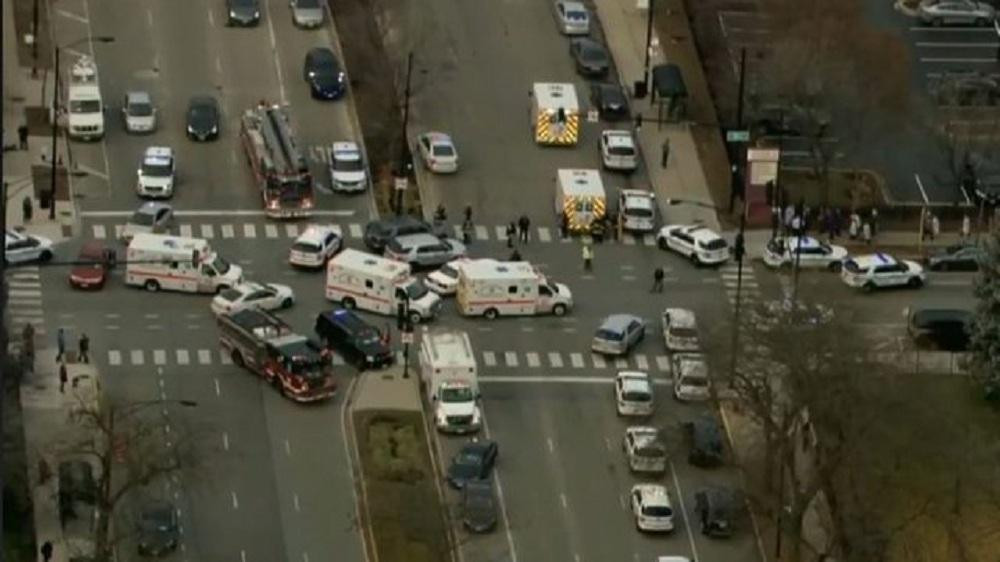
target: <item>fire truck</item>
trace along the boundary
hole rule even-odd
[[[261,376],[285,396],[297,402],[314,402],[333,396],[336,388],[333,376],[329,352],[302,335],[293,332],[290,326],[272,314],[253,308],[248,308],[229,314],[220,315],[217,321],[220,332],[220,342],[223,348],[229,351],[233,363]]]
[[[307,160],[296,144],[287,110],[281,106],[261,102],[256,107],[246,110],[242,116],[240,135],[246,157],[261,192],[266,213],[269,217],[280,218],[306,217],[311,215],[314,204],[313,182]]]

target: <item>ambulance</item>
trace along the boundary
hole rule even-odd
[[[136,233],[128,246],[126,256],[126,284],[145,288],[149,291],[169,290],[204,293],[215,293],[243,282],[243,272],[240,266],[230,264],[213,250],[206,240],[202,239],[143,233]]]
[[[554,145],[573,146],[579,141],[580,113],[575,87],[569,83],[535,83],[531,95],[531,125],[535,142],[544,145]]]
[[[70,137],[79,140],[97,140],[103,137],[105,128],[104,117],[104,108],[98,80],[96,64],[92,58],[87,56],[83,56],[72,66],[71,77],[67,97],[67,129]]]
[[[606,214],[607,204],[606,196],[602,180],[598,171],[593,169],[559,169],[557,173],[554,204],[556,214],[565,219],[568,230],[572,233],[590,233],[593,226],[603,220]]]
[[[325,294],[327,299],[341,304],[348,309],[357,308],[386,315],[396,315],[400,304],[407,303],[411,322],[417,323],[433,319],[440,311],[442,304],[441,298],[429,289],[418,279],[412,275],[410,264],[385,258],[349,248],[344,250],[328,261]]]
[[[468,316],[482,315],[488,319],[494,319],[501,316],[552,314],[558,316],[564,316],[573,306],[572,294],[566,285],[550,281],[527,262],[504,262],[489,260],[478,260],[466,263],[459,270],[459,279],[456,293],[458,310],[462,314]]]

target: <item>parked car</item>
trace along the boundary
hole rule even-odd
[[[440,238],[433,235],[424,233],[398,236],[389,241],[385,248],[385,257],[408,263],[417,268],[436,268],[458,258],[463,257],[466,251],[464,244],[452,238]]]
[[[638,167],[638,153],[635,140],[630,130],[606,130],[601,132],[598,144],[599,151],[603,167],[608,170],[631,172]]]
[[[912,338],[918,345],[952,352],[959,352],[967,350],[975,314],[970,310],[930,307],[921,306],[908,311],[908,332]]]
[[[707,536],[717,538],[724,538],[732,536],[738,505],[733,491],[727,488],[719,487],[713,487],[700,490],[695,493],[695,511],[696,519],[699,524],[701,533]]]
[[[296,26],[304,28],[316,28],[323,25],[325,17],[323,4],[322,0],[290,0],[290,4],[293,22]]]
[[[305,57],[303,73],[305,81],[309,84],[312,98],[332,100],[341,98],[346,91],[347,85],[346,75],[341,64],[331,49],[324,47],[317,47],[308,51]]]
[[[657,236],[657,243],[660,248],[666,250],[672,250],[688,258],[696,265],[719,265],[729,260],[729,247],[727,242],[717,233],[701,224],[692,224],[690,225],[670,225],[662,227]]]
[[[596,331],[591,344],[592,351],[607,355],[627,355],[645,336],[645,323],[643,319],[631,314],[614,314],[605,318]]]
[[[985,250],[979,245],[968,243],[963,243],[950,246],[926,258],[926,267],[932,271],[978,271],[979,265],[985,258]]]
[[[149,503],[142,507],[139,520],[138,551],[140,555],[149,556],[163,556],[175,550],[179,542],[179,528],[177,511],[171,503],[164,501],[156,501]]]
[[[469,482],[475,480],[484,480],[489,478],[496,462],[498,454],[498,445],[496,441],[489,440],[471,442],[463,446],[453,458],[447,472],[447,479],[450,485],[461,490]]]
[[[604,77],[608,73],[610,65],[610,57],[605,46],[598,42],[589,38],[576,38],[571,40],[569,51],[578,73],[586,77]]]
[[[329,170],[331,185],[331,189],[335,191],[353,193],[366,191],[368,182],[366,164],[358,144],[352,141],[342,141],[331,144],[329,151]]]
[[[205,95],[193,96],[189,101],[186,117],[186,128],[189,138],[200,141],[204,141],[217,138],[220,130],[220,111],[218,103],[214,97]]]
[[[996,8],[985,2],[977,2],[970,0],[924,0],[918,7],[918,17],[923,23],[938,26],[949,24],[987,26],[996,19]]]
[[[462,524],[472,533],[484,533],[493,530],[496,526],[498,518],[497,513],[497,503],[491,480],[472,480],[466,482],[462,494]]]
[[[628,99],[627,95],[622,87],[616,84],[608,83],[596,83],[591,86],[591,101],[594,107],[598,110],[600,118],[606,121],[619,121],[631,118],[628,103]]]
[[[617,413],[621,416],[651,416],[654,411],[654,401],[653,388],[648,374],[642,371],[621,371],[616,374],[614,392],[615,396]]]
[[[458,154],[450,135],[445,133],[431,131],[418,136],[418,150],[424,164],[430,172],[443,174],[457,172],[459,163]]]
[[[766,265],[773,268],[798,266],[800,268],[822,268],[834,271],[839,271],[843,261],[848,255],[847,249],[841,246],[824,243],[815,238],[807,236],[799,237],[777,237],[772,239],[766,244],[762,259]]]
[[[693,465],[701,467],[710,467],[722,464],[724,451],[722,433],[718,422],[710,414],[706,414],[684,424],[689,444],[688,462]]]
[[[926,274],[921,266],[917,262],[909,260],[897,260],[884,252],[852,257],[845,260],[841,272],[841,279],[849,286],[859,288],[867,292],[882,288],[905,286],[916,288],[921,287],[926,281]]]
[[[560,32],[566,35],[588,35],[590,28],[590,21],[589,12],[582,2],[566,0],[556,0],[553,4],[554,15],[559,26]]]
[[[630,497],[632,510],[636,521],[637,530],[649,532],[668,532],[674,530],[674,512],[667,488],[659,484],[637,484],[632,486]]]
[[[360,369],[373,368],[377,369],[392,364],[395,358],[386,338],[388,334],[383,334],[353,311],[341,308],[335,308],[317,315],[314,330],[319,338],[348,362],[355,365]]]
[[[167,203],[149,201],[142,204],[133,214],[125,224],[121,232],[121,239],[126,243],[130,242],[135,235],[141,233],[164,234],[168,232],[174,217],[172,207]]]
[[[295,302],[294,290],[286,285],[270,283],[265,284],[252,282],[245,282],[221,291],[213,298],[211,305],[212,312],[217,315],[233,313],[243,309],[252,307],[267,311],[290,308]]]
[[[259,23],[261,16],[259,0],[226,0],[227,16],[227,25],[232,26],[255,26]]]
[[[365,245],[369,250],[379,253],[383,252],[387,243],[393,238],[412,234],[431,233],[433,229],[429,223],[409,215],[399,215],[369,222],[365,225],[363,240]]]
[[[325,266],[328,260],[340,251],[343,247],[343,234],[340,225],[329,224],[331,225],[311,225],[306,228],[293,243],[289,252],[289,263],[294,266],[306,268],[321,268]]]
[[[53,257],[53,242],[47,238],[19,232],[13,229],[6,229],[5,234],[5,253],[7,263],[12,264],[34,262],[34,261],[47,262]]]
[[[447,263],[443,265],[438,269],[427,274],[424,281],[427,287],[442,296],[447,296],[454,295],[457,289],[460,267],[470,259],[466,257],[462,257]]]
[[[90,240],[83,244],[78,254],[77,262],[69,272],[69,283],[71,287],[83,290],[101,290],[105,284],[110,271],[116,264],[116,255],[115,250],[98,241]]]
[[[124,96],[122,107],[122,112],[126,133],[150,133],[156,129],[157,119],[157,111],[148,92],[144,91],[129,91]]]

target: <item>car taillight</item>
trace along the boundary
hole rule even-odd
[[[277,199],[273,199],[268,202],[268,208],[272,209],[276,209],[279,207],[279,203]]]
[[[312,199],[310,198],[304,198],[301,203],[301,207],[304,208],[312,208],[314,203]]]

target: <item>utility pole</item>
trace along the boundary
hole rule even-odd
[[[408,141],[407,133],[411,88],[413,53],[411,50],[407,57],[407,66],[405,82],[403,114],[403,118],[401,126],[401,139],[399,159],[397,173],[398,185],[406,185],[402,183],[408,176],[407,163]],[[396,187],[396,212],[397,216],[403,215],[403,196],[405,189],[400,189]]]
[[[51,107],[51,132],[50,175],[49,206],[49,219],[53,221],[56,217],[55,207],[57,182],[57,145],[58,123],[60,72],[60,48],[57,44],[55,50],[53,79],[54,88]]]
[[[647,23],[645,47],[644,70],[643,87],[642,96],[636,95],[639,98],[645,97],[650,88],[650,56],[652,35],[653,19],[655,0],[648,0],[647,15]]]
[[[34,0],[33,5],[32,28],[32,75],[33,77],[37,75],[38,44],[39,40],[39,0]]]

